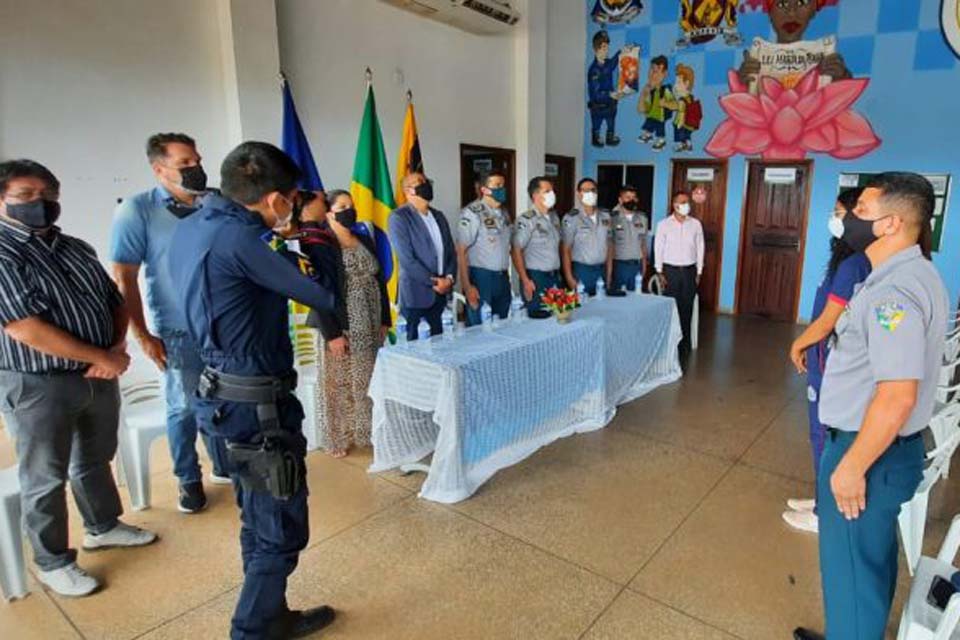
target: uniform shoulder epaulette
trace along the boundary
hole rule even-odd
[[[521,214],[521,217],[527,219],[532,219],[534,216],[533,210],[527,210]]]
[[[474,201],[467,206],[467,209],[475,213],[482,213],[484,209],[484,204],[480,201]]]

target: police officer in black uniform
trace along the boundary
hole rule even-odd
[[[299,552],[306,546],[309,536],[305,463],[306,442],[301,432],[303,409],[293,393],[296,383],[288,324],[289,297],[315,309],[333,309],[333,293],[301,274],[290,261],[271,250],[261,237],[287,225],[302,202],[296,186],[300,172],[294,162],[276,146],[250,141],[234,149],[221,164],[221,193],[205,196],[201,208],[178,224],[170,247],[169,266],[187,329],[200,349],[205,368],[199,386],[196,414],[201,431],[226,440],[242,522],[241,537],[244,579],[232,623],[231,639],[300,638],[331,624],[335,612],[328,606],[302,611],[290,611],[285,598],[287,579],[297,565]],[[315,198],[309,207],[322,207],[323,198]]]

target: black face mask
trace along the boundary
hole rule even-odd
[[[335,220],[342,226],[348,229],[352,228],[357,223],[357,211],[353,208],[349,208],[334,213]]]
[[[50,227],[58,220],[61,211],[60,204],[53,200],[39,199],[27,203],[19,204],[6,203],[7,214],[10,218],[33,230],[42,230]]]
[[[849,212],[843,219],[844,233],[843,231],[842,240],[855,251],[862,252],[877,239],[873,231],[873,225],[876,220],[864,220]]]
[[[192,193],[201,193],[206,190],[207,182],[207,175],[200,164],[189,167],[185,167],[179,170],[181,177],[181,188]]]
[[[182,219],[190,215],[198,210],[198,207],[181,204],[176,202],[167,203],[167,210],[180,219]]]
[[[624,210],[633,212],[637,211],[639,206],[637,201],[627,201],[622,204]]]
[[[432,201],[433,197],[434,197],[433,186],[430,182],[425,182],[420,184],[415,187],[415,195],[419,197],[428,202]]]

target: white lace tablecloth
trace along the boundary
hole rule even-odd
[[[373,473],[414,463],[433,453],[428,475],[419,496],[438,502],[451,503],[466,499],[497,471],[516,463],[558,438],[602,428],[613,418],[617,407],[681,376],[676,350],[681,336],[676,306],[671,298],[633,294],[625,298],[593,299],[574,313],[572,322],[562,326],[551,319],[514,324],[507,321],[491,332],[475,326],[453,340],[440,338],[381,349],[368,392],[373,401]]]

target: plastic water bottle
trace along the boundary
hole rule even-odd
[[[417,330],[418,340],[423,341],[428,341],[431,336],[431,332],[429,324],[425,318],[421,318]]]
[[[491,306],[486,302],[484,302],[481,308],[481,321],[484,329],[489,331],[493,329],[493,315]]]
[[[605,298],[606,294],[604,282],[602,278],[598,278],[596,284],[596,294],[598,298]]]
[[[454,317],[453,313],[449,307],[446,307],[442,313],[441,317],[443,336],[444,339],[451,340],[454,338]]]
[[[511,320],[515,323],[519,323],[524,321],[526,316],[523,302],[519,296],[514,295],[511,302],[510,313]]]
[[[639,273],[634,277],[635,291],[636,295],[641,295],[643,292],[643,277],[641,273]]]
[[[577,287],[577,292],[581,305],[587,304],[587,299],[585,287],[582,282],[578,282]]]
[[[398,314],[396,322],[396,331],[397,345],[403,344],[407,342],[407,336],[408,324],[406,319],[402,314]]]

